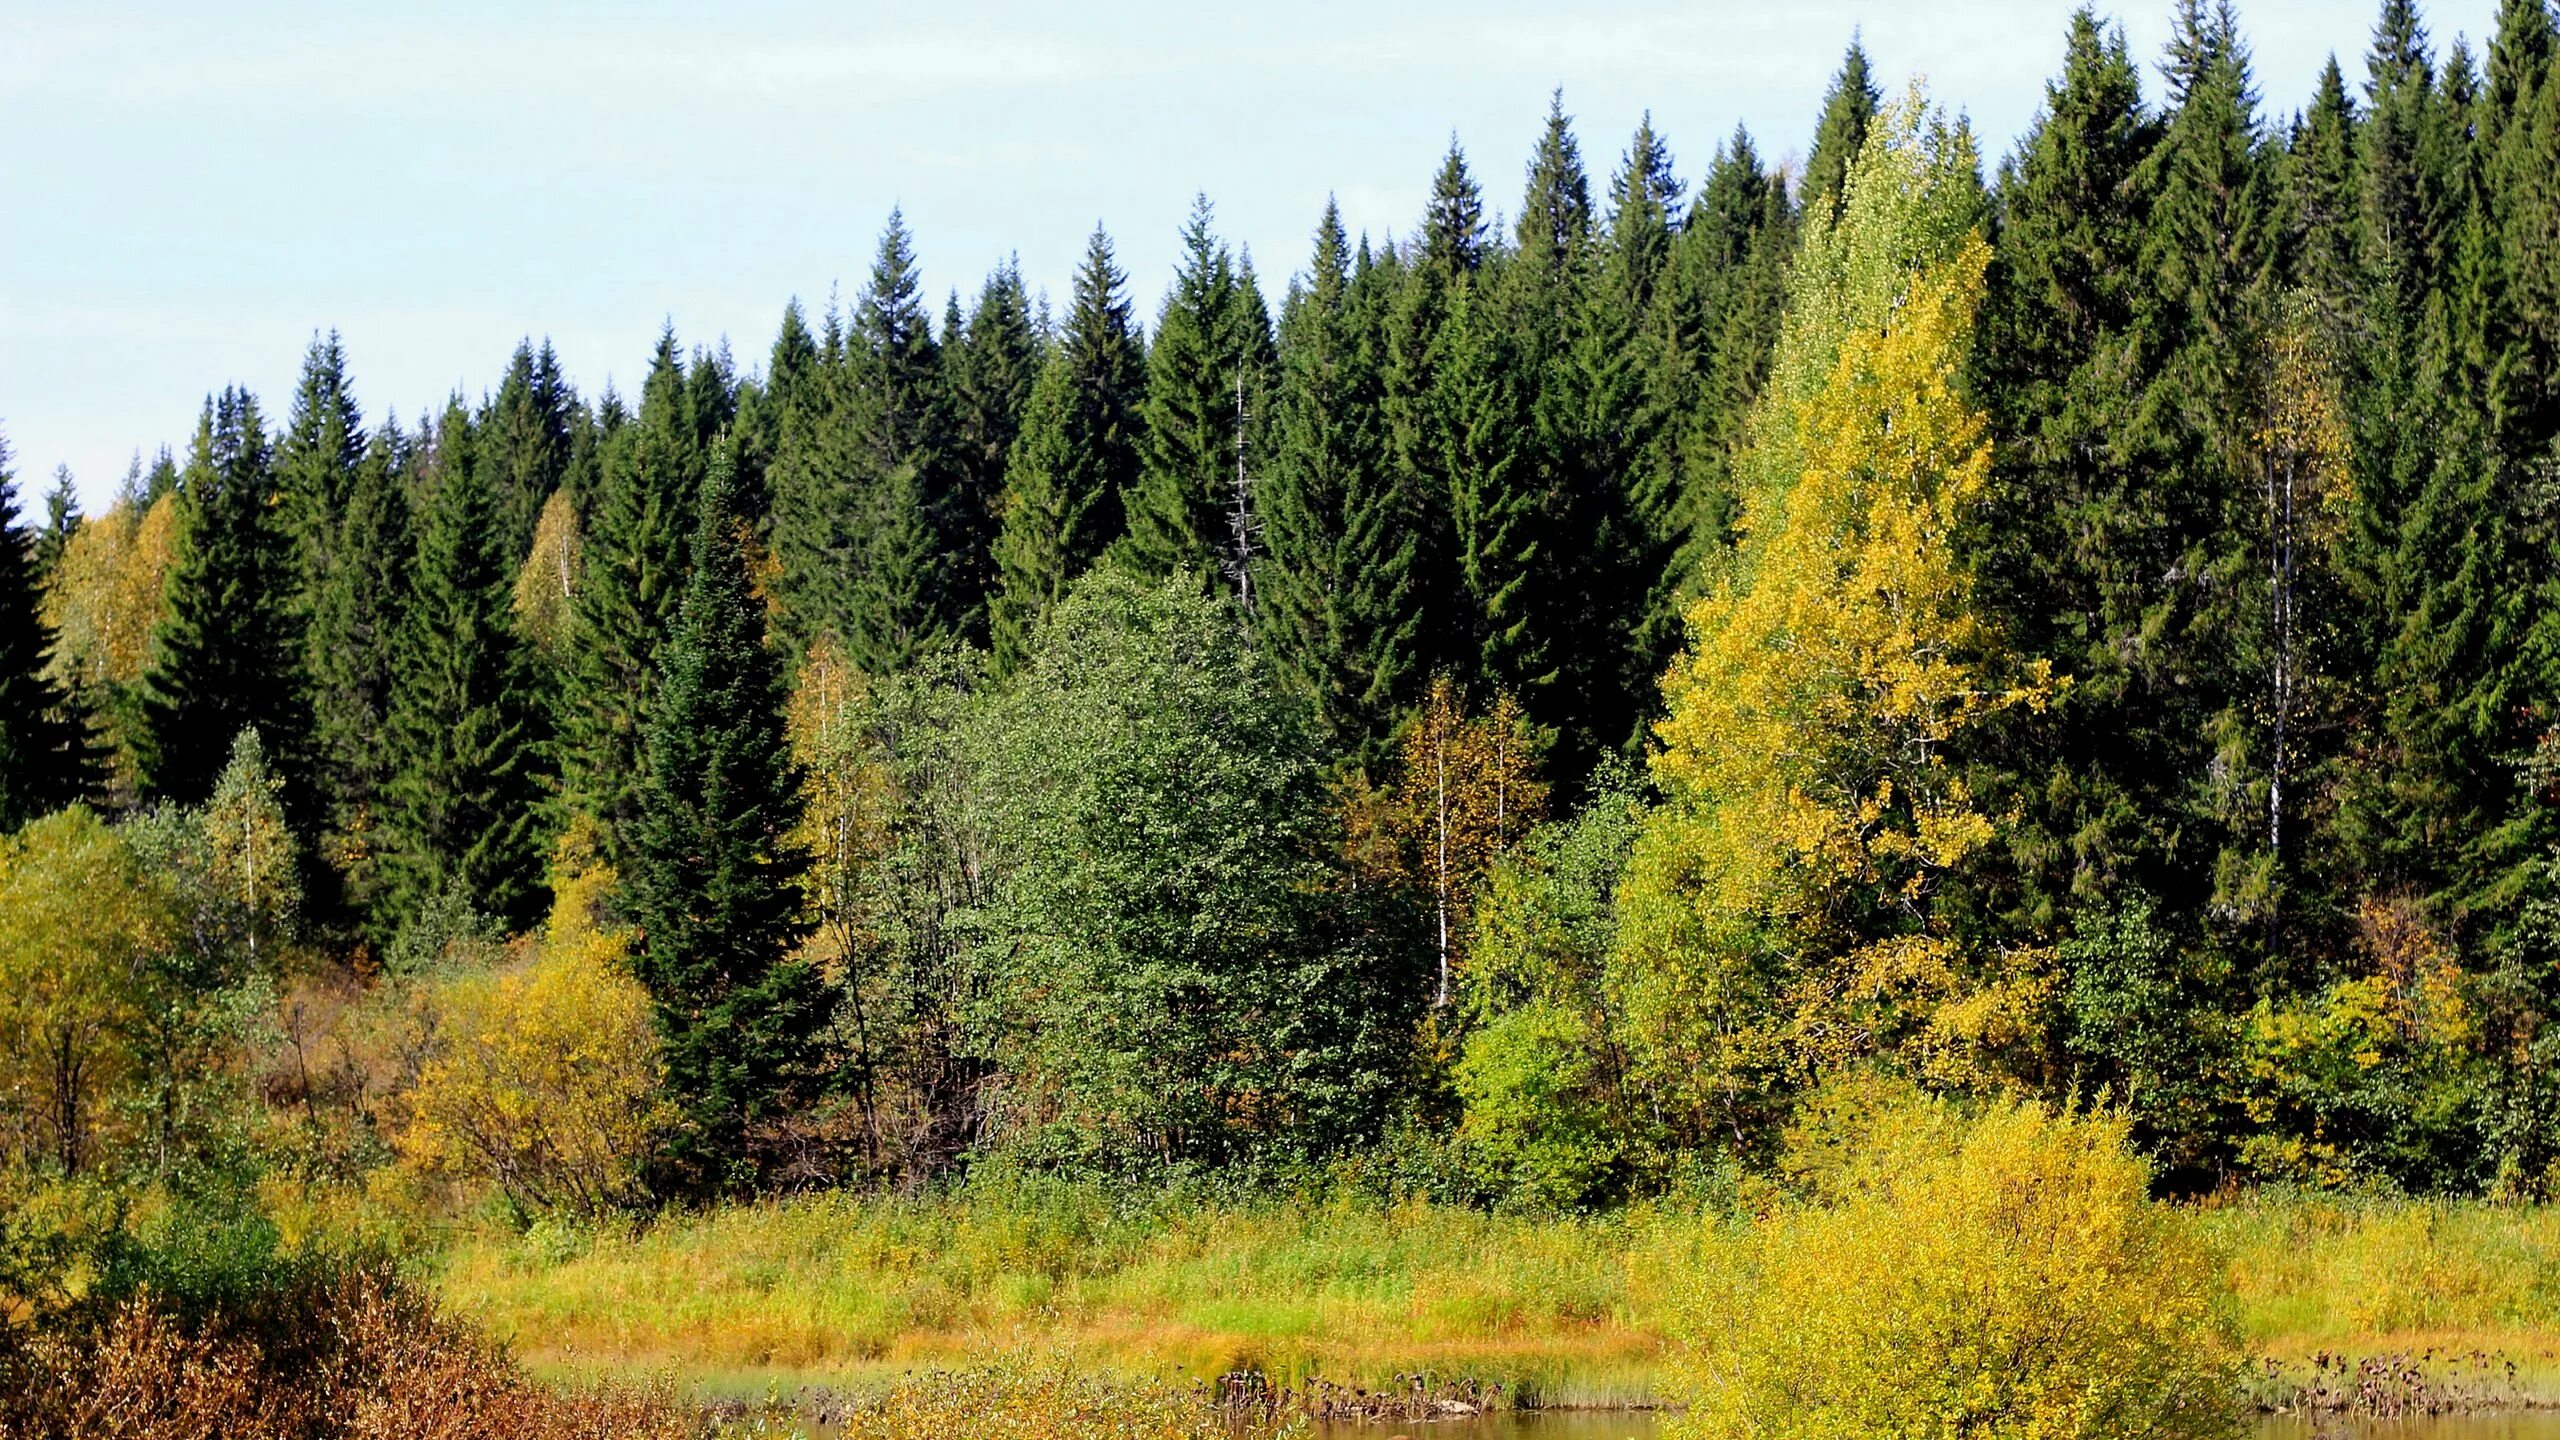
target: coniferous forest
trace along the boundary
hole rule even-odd
[[[20,1196],[75,1182],[186,1197],[296,1187],[582,1218],[824,1188],[924,1192],[984,1169],[1255,1188],[1337,1173],[1452,1204],[1591,1211],[1770,1163],[1803,1101],[1844,1076],[2118,1114],[2165,1197],[2268,1183],[2540,1199],[2560,1184],[2560,36],[2547,0],[2507,0],[2483,48],[2438,44],[2403,0],[2306,96],[2263,96],[2230,9],[2180,0],[2168,53],[2141,56],[2086,10],[2015,153],[1987,155],[1951,106],[1845,54],[1801,166],[1778,167],[1751,137],[1583,136],[1559,93],[1522,164],[1449,150],[1407,231],[1353,235],[1328,205],[1288,263],[1259,268],[1194,204],[1169,288],[1142,294],[1097,228],[1066,296],[1034,297],[1011,266],[937,303],[898,213],[841,303],[782,306],[768,353],[662,333],[636,392],[578,393],[549,344],[528,339],[473,393],[406,417],[380,405],[334,332],[314,338],[290,396],[225,388],[97,514],[1,474],[0,1150]]]

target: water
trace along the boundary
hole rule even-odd
[[[1568,1440],[1657,1440],[1667,1415],[1651,1411],[1557,1411],[1495,1414],[1439,1421],[1321,1425],[1314,1429],[1318,1440]],[[2274,1416],[2260,1421],[2251,1440],[2560,1440],[2560,1411],[2451,1416],[2392,1420]]]

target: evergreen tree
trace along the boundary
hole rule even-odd
[[[311,691],[314,766],[323,834],[319,854],[337,874],[341,900],[359,912],[370,911],[379,899],[378,828],[383,819],[392,758],[382,736],[392,697],[395,642],[405,609],[415,553],[408,500],[409,443],[393,417],[371,435],[336,523],[333,547],[337,559],[313,599],[306,650]]]
[[[1016,262],[1009,261],[987,278],[962,330],[946,333],[945,355],[949,366],[957,481],[948,579],[958,611],[968,617],[967,638],[980,646],[989,643],[989,611],[997,581],[995,550],[1002,514],[1007,459],[1018,435],[1043,359],[1043,339],[1033,325],[1029,301]]]
[[[395,678],[383,736],[391,767],[381,843],[386,929],[454,898],[517,929],[533,920],[542,860],[537,817],[539,743],[524,654],[509,618],[515,568],[491,466],[478,456],[452,454],[424,512],[393,668]],[[449,406],[444,430],[461,446],[470,434],[459,398]]]
[[[1091,566],[1123,532],[1124,501],[1138,474],[1137,440],[1145,394],[1145,357],[1106,234],[1097,226],[1076,277],[1073,305],[1067,323],[1030,396],[1021,432],[1008,463],[1006,503],[996,551],[1000,582],[990,618],[998,667],[1008,670],[1026,654],[1031,628],[1073,580]]]
[[[293,543],[281,515],[268,441],[254,397],[233,386],[207,401],[178,491],[178,554],[169,583],[167,608],[155,635],[143,703],[142,781],[150,792],[189,804],[208,794],[241,730],[254,728],[296,797],[308,717],[301,688],[302,633],[295,614]]]
[[[81,797],[91,785],[89,746],[68,695],[46,673],[56,641],[41,614],[35,538],[17,520],[17,495],[5,437],[0,437],[0,836]]]
[[[1453,326],[1464,289],[1473,284],[1487,245],[1482,197],[1454,138],[1433,182],[1431,201],[1389,318],[1382,378],[1382,402],[1391,471],[1401,497],[1402,524],[1416,539],[1413,598],[1419,612],[1423,663],[1473,675],[1478,658],[1464,616],[1464,588],[1452,508],[1458,487],[1464,416],[1455,382],[1457,333]]]
[[[1376,343],[1367,330],[1339,210],[1329,202],[1318,227],[1307,287],[1292,292],[1283,315],[1270,463],[1257,497],[1268,552],[1254,573],[1259,618],[1281,680],[1309,702],[1330,751],[1366,768],[1383,757],[1397,712],[1411,697],[1419,671],[1419,615],[1411,600],[1415,535],[1400,523],[1398,493],[1388,474]]]
[[[2288,151],[2285,244],[2288,274],[2331,307],[2342,311],[2353,302],[2360,274],[2362,182],[2358,166],[2358,116],[2334,55],[2323,70],[2312,106],[2298,126]]]
[[[621,861],[637,814],[644,733],[658,684],[657,654],[683,594],[685,556],[682,538],[698,500],[704,464],[684,368],[671,328],[660,336],[637,416],[615,428],[604,442],[594,514],[582,554],[582,572],[575,598],[575,668],[565,681],[562,720],[562,797],[572,810],[598,821],[608,861]],[[607,416],[617,407],[608,393]]]
[[[806,929],[797,881],[807,858],[790,839],[802,807],[784,730],[781,667],[764,643],[763,606],[751,588],[740,523],[729,507],[728,478],[735,460],[722,445],[701,494],[681,612],[660,658],[660,697],[647,722],[646,764],[624,884],[641,939],[634,970],[656,1003],[670,1085],[687,1123],[673,1156],[678,1181],[699,1190],[729,1187],[752,1176],[747,1148],[752,1125],[810,1097],[832,994],[813,965],[792,956]]]
[[[53,484],[44,497],[45,513],[43,525],[33,537],[31,552],[38,584],[48,579],[83,521],[74,477],[67,466],[56,465]]]
[[[1836,222],[1843,203],[1846,178],[1881,107],[1882,97],[1871,76],[1869,61],[1860,38],[1854,36],[1825,97],[1800,185],[1800,205],[1807,214],[1826,224]]]
[[[822,341],[809,332],[796,300],[788,305],[774,346],[768,400],[774,439],[764,478],[770,506],[770,545],[776,565],[775,587],[780,604],[776,627],[795,658],[821,635],[835,633],[841,619],[846,564],[844,516],[852,466],[850,429],[845,420],[847,382],[844,339],[839,317],[830,312]]]
[[[2154,501],[2158,486],[2123,445],[2134,401],[2151,378],[2134,333],[2142,296],[2141,248],[2150,213],[2145,164],[2160,140],[2124,42],[2084,7],[2069,21],[2064,66],[2001,191],[2002,226],[1974,364],[1998,445],[1975,541],[1982,609],[2019,653],[2048,659],[2071,680],[2052,725],[2024,711],[2001,716],[1986,735],[2006,783],[2025,799],[2009,844],[2022,878],[2026,923],[2049,926],[2072,898],[2103,900],[2125,884],[2155,884],[2169,818],[2154,787],[2181,752],[2145,719],[2154,701],[2137,669],[2159,578],[2178,552]]]
[[[1240,423],[1261,410],[1273,348],[1269,322],[1211,227],[1212,213],[1206,195],[1197,197],[1183,232],[1183,255],[1148,351],[1148,380],[1140,443],[1141,474],[1128,502],[1126,556],[1137,572],[1157,578],[1185,570],[1215,577],[1228,547],[1241,447],[1250,442]]]
[[[922,653],[970,629],[970,619],[946,567],[966,532],[943,363],[920,298],[911,238],[894,210],[881,240],[868,285],[856,304],[847,350],[845,424],[850,427],[853,465],[839,511],[846,570],[835,628],[854,664],[875,675],[905,669]]]
[[[540,510],[552,492],[568,482],[574,451],[578,401],[562,373],[551,343],[546,339],[537,350],[528,339],[520,341],[481,422],[477,461],[491,469],[488,485],[498,507],[501,539],[507,554],[519,559],[529,551]]]
[[[339,336],[333,331],[324,338],[315,338],[307,350],[286,430],[275,447],[275,476],[294,543],[297,577],[295,601],[306,622],[342,560],[339,530],[345,506],[367,444],[360,410],[350,386]]]

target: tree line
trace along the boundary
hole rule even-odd
[[[792,303],[759,371],[662,333],[636,399],[576,394],[548,345],[523,344],[484,399],[368,422],[336,336],[315,340],[280,427],[241,389],[209,398],[186,453],[136,464],[112,508],[82,519],[66,484],[0,547],[0,814],[23,885],[116,843],[147,869],[162,830],[227,793],[270,795],[295,916],[264,961],[208,969],[202,1001],[256,971],[471,986],[489,1014],[493,967],[561,964],[651,1019],[611,1077],[578,1195],[693,1194],[831,1179],[931,1179],[998,1152],[1054,1164],[1239,1167],[1356,1156],[1458,1189],[1573,1205],[1662,1186],[1721,1155],[1761,1156],[1806,1089],[1846,1067],[1886,1066],[1940,1088],[2111,1097],[2178,1187],[2260,1177],[2539,1192],[2560,1157],[2549,1013],[2560,996],[2560,95],[2545,0],[2505,0],[2485,52],[2433,45],[2411,0],[2384,0],[2356,82],[2333,59],[2306,107],[2270,115],[2230,7],[2181,0],[2154,96],[2120,34],[2082,10],[2033,129],[1988,175],[1971,133],[1915,90],[1890,102],[1852,44],[1799,171],[1773,167],[1738,129],[1689,184],[1648,119],[1598,184],[1556,96],[1505,225],[1453,143],[1410,234],[1354,238],[1329,204],[1276,309],[1201,199],[1151,327],[1098,229],[1056,315],[1006,266],[934,315],[896,213],[851,303],[813,318]],[[425,1150],[472,1157],[534,1201],[562,1182],[455,1119],[510,1085],[577,1093],[579,1067],[479,1072],[421,1040],[402,1083],[442,1098]],[[79,1164],[59,1103],[19,1149]]]

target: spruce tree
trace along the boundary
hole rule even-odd
[[[320,595],[343,560],[338,533],[344,509],[367,444],[361,413],[351,388],[339,336],[333,331],[309,345],[286,428],[275,449],[275,476],[294,543],[297,583],[295,601],[306,627]]]
[[[774,346],[768,400],[774,437],[764,476],[770,509],[769,542],[776,565],[775,586],[780,603],[776,628],[795,660],[822,634],[838,634],[844,603],[847,528],[844,519],[853,461],[850,428],[846,419],[847,389],[844,336],[839,316],[830,311],[822,339],[809,333],[796,300],[788,305]]]
[[[79,798],[91,787],[90,754],[80,717],[73,710],[69,695],[46,674],[56,639],[40,613],[41,581],[36,567],[35,538],[16,520],[17,496],[6,438],[0,436],[0,836]]]
[[[1007,495],[996,555],[1000,581],[990,616],[994,652],[999,668],[1008,670],[1027,654],[1031,629],[1074,579],[1088,569],[1124,531],[1124,497],[1136,484],[1145,359],[1107,235],[1097,226],[1076,277],[1073,304],[1064,329],[1031,394],[1021,432],[1007,466]]]
[[[1883,102],[1860,38],[1854,36],[1825,97],[1801,181],[1800,205],[1807,215],[1822,224],[1836,223],[1843,202],[1845,181]]]
[[[1280,677],[1310,704],[1330,752],[1366,769],[1384,756],[1397,710],[1410,699],[1419,673],[1419,615],[1411,602],[1415,537],[1403,524],[1388,466],[1376,348],[1366,328],[1339,209],[1329,202],[1317,230],[1307,286],[1293,291],[1284,309],[1270,461],[1256,498],[1268,550],[1254,574],[1258,617]]]
[[[490,468],[488,483],[500,515],[500,537],[506,553],[520,560],[529,550],[541,508],[552,493],[568,481],[573,455],[578,403],[547,338],[537,350],[528,339],[520,341],[480,423],[479,463]]]
[[[2354,302],[2360,276],[2362,183],[2358,165],[2358,115],[2334,55],[2324,67],[2312,105],[2297,127],[2286,156],[2286,269],[2295,281],[2341,313]]]
[[[1140,440],[1140,475],[1127,506],[1128,533],[1122,551],[1136,572],[1158,578],[1185,570],[1215,578],[1229,543],[1238,465],[1252,460],[1238,452],[1250,437],[1239,425],[1260,412],[1268,382],[1273,337],[1257,296],[1249,294],[1229,250],[1211,231],[1212,210],[1205,195],[1197,197],[1183,232],[1183,253],[1148,351],[1148,380]]]
[[[169,583],[167,608],[154,637],[143,702],[142,781],[148,792],[182,803],[196,803],[209,793],[240,731],[254,727],[297,802],[308,720],[301,683],[302,636],[296,613],[293,542],[283,519],[268,441],[254,396],[233,386],[206,402],[186,468],[177,484],[178,552]]]
[[[392,766],[380,842],[384,888],[379,918],[386,931],[454,898],[514,928],[534,919],[542,859],[537,819],[539,738],[530,676],[510,616],[514,571],[508,526],[486,457],[450,453],[423,514],[393,665],[394,681],[382,739]],[[442,428],[456,447],[469,448],[471,435],[461,401],[454,400]]]
[[[2150,373],[2134,332],[2144,293],[2141,248],[2150,213],[2145,166],[2161,137],[2143,106],[2138,71],[2123,42],[2084,7],[2068,23],[2064,67],[2002,188],[2003,225],[1982,316],[1975,368],[1996,439],[1992,478],[1973,539],[1982,611],[2016,653],[2047,659],[2070,680],[2052,724],[2022,712],[2002,716],[1985,734],[1992,775],[1979,783],[2020,797],[2020,823],[2011,833],[2024,923],[2049,926],[2075,898],[2101,902],[2126,885],[2152,885],[2175,822],[2156,788],[2185,753],[2147,717],[2153,702],[2137,670],[2160,576],[2177,561],[2179,541],[2154,503],[2159,484],[2121,444]]]
[[[791,837],[800,817],[800,791],[784,733],[781,667],[764,642],[763,605],[751,586],[740,523],[729,506],[728,480],[734,461],[726,445],[715,449],[709,481],[702,488],[680,615],[659,659],[660,697],[648,720],[644,770],[624,884],[640,939],[634,970],[655,1001],[671,1089],[686,1123],[672,1154],[675,1180],[694,1190],[729,1188],[753,1177],[746,1149],[753,1124],[811,1096],[833,995],[816,968],[793,953],[806,932],[798,880],[807,858]]]
[[[990,610],[997,581],[995,549],[1002,517],[1006,464],[1041,369],[1044,343],[1034,324],[1017,263],[1009,261],[989,276],[956,339],[946,335],[957,478],[952,545],[947,576],[958,609],[968,617],[967,638],[981,647],[989,643]]]
[[[44,497],[45,513],[42,527],[32,538],[32,555],[37,579],[40,585],[49,577],[83,521],[74,477],[67,465],[56,465],[53,484]]]
[[[1389,465],[1402,497],[1403,523],[1416,539],[1414,599],[1421,615],[1422,659],[1429,669],[1474,674],[1477,658],[1470,636],[1452,507],[1459,482],[1456,466],[1462,454],[1463,414],[1456,385],[1454,322],[1464,289],[1473,284],[1487,247],[1482,195],[1454,138],[1435,176],[1423,229],[1412,251],[1389,318],[1381,383]]]
[[[384,817],[392,757],[382,734],[392,698],[394,653],[410,587],[415,550],[408,499],[410,447],[395,418],[386,420],[370,437],[334,529],[335,562],[312,601],[306,648],[313,717],[313,762],[322,831],[319,853],[338,876],[339,901],[361,913],[370,912],[380,897],[377,831]]]
[[[598,822],[607,859],[620,862],[636,818],[643,740],[658,681],[657,655],[684,591],[685,536],[701,490],[703,458],[684,369],[671,328],[661,333],[637,416],[613,430],[603,443],[598,488],[574,605],[574,667],[564,686],[561,721],[562,797],[571,809]]]
[[[845,377],[852,469],[839,502],[846,570],[835,628],[854,664],[876,675],[902,670],[927,650],[967,632],[971,622],[947,564],[969,526],[961,508],[956,450],[942,358],[920,297],[911,238],[894,210],[884,231],[868,284],[856,304],[848,341]]]

